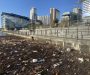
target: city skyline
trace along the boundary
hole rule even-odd
[[[23,0],[18,0],[20,1],[16,0],[15,1],[9,0],[8,2],[4,0],[1,0],[0,3],[0,15],[2,12],[6,12],[18,14],[20,15],[29,17],[29,12],[32,7],[33,7],[37,8],[37,15],[39,16],[46,15],[50,15],[49,10],[51,8],[58,8],[56,9],[60,10],[60,14],[61,16],[63,12],[72,11],[73,8],[78,6],[77,5],[76,3],[78,1],[76,0],[77,1],[73,0],[66,0],[68,1],[64,0],[60,1],[58,0],[52,0],[54,1],[48,0],[50,1],[44,0],[46,1],[38,0],[40,1],[30,0],[25,1]],[[1,17],[0,19],[0,28],[1,26]]]

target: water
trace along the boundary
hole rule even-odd
[[[6,36],[6,34],[4,32],[0,31],[0,36]]]

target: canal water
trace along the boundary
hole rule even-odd
[[[4,32],[0,31],[0,36],[6,36],[6,34]]]

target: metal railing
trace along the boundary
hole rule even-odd
[[[30,31],[28,30],[24,31],[26,30],[22,31],[24,30],[20,31],[7,31],[10,33],[22,35],[29,36],[34,35],[39,36],[52,37],[62,38],[69,39],[75,39],[79,40],[86,39],[90,39],[90,30],[87,26],[87,28],[83,28],[85,29],[81,28],[83,29],[77,28],[79,29],[75,28],[66,28],[64,29],[56,28],[42,29],[37,29],[34,31]]]

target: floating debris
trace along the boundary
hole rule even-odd
[[[0,39],[0,75],[90,75],[90,53],[86,53],[82,52],[69,48],[63,48],[56,46],[55,45],[44,42],[42,40],[38,41],[34,40],[30,40],[19,37],[13,36],[7,36],[5,37],[1,37],[4,39]]]
[[[33,50],[34,53],[37,53],[39,51]]]
[[[21,71],[24,71],[26,67],[24,67],[26,66],[22,67]]]
[[[80,63],[84,62],[84,59],[82,58],[78,58],[78,59]]]
[[[90,59],[88,58],[84,59],[88,62],[90,61]]]
[[[32,59],[31,63],[32,62],[35,63],[39,60],[35,59]]]
[[[19,51],[16,50],[13,52],[17,53]]]
[[[11,66],[9,65],[6,67],[9,68]]]
[[[61,64],[57,63],[53,65],[54,68],[60,65]]]
[[[72,50],[69,48],[65,49],[69,52]]]

